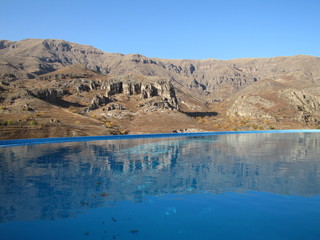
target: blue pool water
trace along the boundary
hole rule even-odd
[[[27,145],[0,148],[0,240],[28,239],[41,240],[88,239],[135,239],[139,240],[162,239],[294,239],[320,239],[320,132],[284,132],[270,133],[165,137],[118,139]]]

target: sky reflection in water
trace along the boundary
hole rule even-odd
[[[0,224],[1,239],[175,239],[320,239],[320,227],[320,148],[319,133],[264,133],[253,134],[157,139],[108,140],[104,141],[23,146],[0,149]]]

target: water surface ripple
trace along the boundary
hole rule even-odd
[[[246,134],[191,137],[111,140],[30,145],[0,148],[0,225],[1,239],[158,239],[320,239],[320,133],[276,133]]]

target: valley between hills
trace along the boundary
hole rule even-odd
[[[289,57],[259,58],[224,60],[209,59],[205,60],[179,60],[151,58],[136,54],[107,53],[93,47],[60,40],[45,39],[27,39],[19,41],[0,40],[0,139],[39,138],[133,134],[185,132],[261,130],[278,129],[314,129],[320,127],[320,58],[302,55]]]

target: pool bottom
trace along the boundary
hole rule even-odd
[[[179,239],[189,240],[194,239],[208,240],[213,239],[276,239],[291,239],[320,239],[319,223],[320,207],[320,197],[307,197],[287,196],[261,192],[229,192],[219,195],[206,192],[194,193],[185,194],[154,196],[147,196],[140,202],[126,201],[106,201],[103,207],[91,209],[84,204],[82,208],[73,211],[73,217],[61,220],[14,221],[0,224],[1,239],[5,240],[20,239],[46,240],[95,239],[138,239],[142,240]]]

